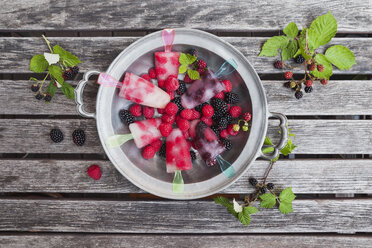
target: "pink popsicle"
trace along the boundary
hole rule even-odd
[[[127,72],[125,76],[124,80],[119,93],[119,96],[139,104],[152,107],[159,108],[164,108],[170,101],[170,96],[164,91],[150,82],[136,75]]]
[[[158,128],[161,123],[161,119],[146,119],[148,120],[138,121],[133,123],[129,125],[129,128],[133,137],[135,143],[138,148],[141,148],[157,140],[162,137],[161,133],[160,133]]]
[[[185,139],[181,130],[179,129],[173,129],[173,130],[166,140],[166,159],[167,173],[172,173],[178,170],[182,171],[183,170],[187,170],[192,169],[192,163],[188,145]]]
[[[193,82],[186,92],[181,97],[181,103],[184,108],[191,109],[207,101],[220,92],[225,90],[225,86],[216,76],[213,71],[209,69],[204,73],[202,74],[201,78]]]
[[[179,70],[179,65],[180,65],[179,61],[180,53],[178,52],[155,52],[155,65],[158,82],[159,87],[163,87],[165,82],[167,78],[171,75],[175,76],[177,78]]]

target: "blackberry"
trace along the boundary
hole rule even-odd
[[[73,78],[73,75],[72,70],[68,69],[63,73],[63,78],[69,80]]]
[[[239,102],[239,98],[238,94],[231,92],[227,92],[225,95],[225,101],[230,104],[235,104]]]
[[[226,102],[221,99],[217,98],[213,98],[211,101],[211,104],[214,109],[214,112],[218,115],[222,116],[227,112],[228,108],[228,106]]]
[[[213,125],[210,127],[214,132],[219,138],[219,128],[217,126]]]
[[[78,146],[82,146],[84,144],[85,140],[85,133],[82,129],[79,129],[75,130],[72,134],[73,142]]]
[[[257,184],[258,183],[257,179],[253,178],[249,178],[249,183],[253,186],[255,187]]]
[[[190,54],[194,56],[197,56],[197,50],[193,48],[188,50],[188,54]]]
[[[232,149],[232,144],[230,140],[226,139],[221,139],[221,140],[225,146],[226,151],[228,151]]]
[[[50,102],[52,100],[52,96],[50,94],[46,94],[46,97],[45,95],[44,99],[46,102]]]
[[[37,93],[35,96],[36,99],[39,100],[43,99],[44,96],[40,93]]]
[[[286,82],[285,84],[284,82],[284,87],[289,88],[291,88],[291,82]]]
[[[165,159],[166,157],[166,145],[167,144],[163,143],[158,153],[158,154],[160,157]]]
[[[209,103],[205,102],[195,107],[195,110],[202,114],[202,108]]]
[[[312,86],[308,86],[310,87],[305,87],[305,92],[307,93],[311,93],[313,89]]]
[[[272,190],[274,189],[274,184],[273,183],[269,183],[266,185],[267,189]]]
[[[77,75],[79,71],[79,67],[77,66],[75,66],[71,68],[72,73],[73,75]]]
[[[220,118],[218,122],[218,126],[219,130],[221,130],[226,129],[228,125],[228,121],[226,117],[221,117],[223,118]]]
[[[119,111],[119,115],[120,119],[122,122],[127,124],[128,125],[134,122],[134,118],[133,115],[130,113],[131,112],[125,109],[123,109]]]
[[[225,115],[226,120],[227,118],[227,123],[230,124],[232,123],[230,122],[232,122],[234,118],[228,113]]]
[[[196,160],[196,153],[194,151],[190,150],[190,154],[191,158],[192,161]]]
[[[63,141],[63,137],[64,139],[62,131],[58,129],[52,129],[50,132],[50,137],[53,142],[58,143],[62,141]]]
[[[301,64],[305,62],[305,59],[301,54],[299,55],[295,58],[294,59],[295,62],[299,64]]]
[[[266,191],[266,188],[262,187],[260,190],[263,195]]]
[[[179,80],[179,87],[176,91],[177,94],[180,95],[184,94],[186,91],[187,90],[185,82],[181,80]]]
[[[279,60],[277,60],[276,62],[275,60],[274,67],[277,69],[282,69],[283,67],[283,62]]]
[[[179,113],[184,109],[181,103],[181,99],[180,97],[176,97],[172,100],[170,101],[176,104],[178,108],[178,112],[176,113]]]
[[[303,94],[303,92],[301,91],[296,91],[295,96],[298,100],[299,99],[302,98]]]
[[[31,87],[31,91],[36,92],[40,89],[40,85],[38,84],[33,84]]]

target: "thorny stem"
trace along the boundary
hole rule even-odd
[[[274,164],[275,164],[275,160],[274,162],[270,162],[270,164],[269,169],[268,169],[264,178],[263,185],[267,184],[266,183],[267,178],[269,175],[272,169]]]
[[[42,36],[47,44],[52,54],[53,54],[53,51],[50,45],[49,39],[48,41],[44,35],[42,35]]]

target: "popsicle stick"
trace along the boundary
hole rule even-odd
[[[236,70],[238,66],[235,60],[231,58],[231,59],[225,61],[221,66],[217,72],[215,73],[218,78],[220,78],[226,76],[230,74]]]
[[[182,176],[182,174],[180,170],[176,170],[175,173],[174,178],[172,184],[174,194],[175,193],[183,193],[184,191],[184,182]]]
[[[162,37],[164,45],[164,48],[165,52],[171,52],[171,48],[173,44],[175,36],[175,30],[173,29],[164,29],[162,32]]]
[[[236,173],[234,168],[231,163],[230,163],[221,157],[221,155],[220,155],[216,157],[216,159],[220,167],[222,173],[228,178],[230,178],[234,176],[235,174]]]
[[[104,73],[100,73],[98,79],[97,78],[97,83],[103,86],[108,87],[114,87],[121,88],[121,87],[123,83],[118,81],[114,78],[108,74]]]
[[[106,137],[105,144],[110,148],[118,147],[120,146],[126,142],[133,139],[133,135],[130,133],[131,134],[119,135],[114,135],[107,138]]]

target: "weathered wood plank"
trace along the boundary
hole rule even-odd
[[[249,2],[242,0],[232,2],[220,0],[214,1],[173,1],[169,0],[143,1],[139,4],[131,1],[111,1],[104,4],[99,1],[68,1],[42,0],[44,1],[31,2],[9,1],[4,3],[0,11],[1,20],[0,30],[120,30],[143,29],[147,30],[160,29],[167,27],[191,27],[209,30],[236,31],[256,31],[281,30],[291,21],[296,21],[300,26],[309,24],[316,17],[331,11],[338,21],[338,31],[343,32],[370,32],[371,15],[369,1],[356,0],[349,3],[341,0],[333,1],[326,4],[322,1],[310,0],[305,5],[298,1],[289,0],[277,2],[269,1]]]
[[[372,90],[372,82],[365,80],[360,81],[330,81],[327,86],[322,86],[318,83],[313,85],[314,93],[305,95],[299,102],[294,96],[294,92],[284,87],[282,81],[262,81],[267,95],[269,110],[273,112],[279,112],[291,116],[302,115],[372,115],[372,104],[371,100]],[[18,80],[0,80],[0,87],[2,90],[0,93],[0,106],[5,106],[0,109],[0,114],[15,115],[77,115],[75,102],[68,99],[59,91],[51,103],[46,106],[44,102],[35,100],[34,95],[30,90],[30,86],[34,83],[32,81]],[[98,86],[92,82],[85,90],[84,100],[87,111],[91,112],[95,112],[95,102]],[[342,95],[342,101],[339,100]]]
[[[65,119],[61,120],[55,119],[0,119],[0,137],[2,141],[0,144],[0,153],[103,153],[103,149],[99,141],[96,127],[95,120],[77,119]],[[295,154],[369,154],[372,149],[371,120],[319,120],[309,119],[307,120],[289,120],[289,127],[293,129],[296,135],[295,144],[300,145],[292,152]],[[86,131],[86,141],[84,146],[78,147],[73,143],[71,136],[72,131],[80,127]],[[64,141],[60,143],[54,143],[50,140],[49,133],[51,129],[56,127],[60,128],[66,137]],[[276,141],[278,137],[278,128],[276,127],[278,121],[269,121],[270,125],[268,135]]]
[[[341,233],[372,232],[370,211],[372,207],[372,199],[324,200],[294,200],[293,205],[294,212],[284,216],[276,209],[263,209],[252,216],[252,221],[249,227],[244,226],[222,207],[211,201],[137,201],[57,200],[32,200],[0,199],[0,231],[21,231],[76,232],[145,233],[248,233],[320,233],[324,232]]]
[[[83,62],[80,67],[82,72],[94,69],[105,71],[117,55],[129,45],[139,38],[137,37],[55,37],[50,37],[49,40],[54,44],[59,44],[64,48],[79,56]],[[48,51],[44,41],[41,37],[16,38],[12,37],[0,37],[0,49],[2,52],[0,59],[0,73],[29,73],[29,60],[33,55],[42,53]],[[233,45],[244,54],[253,65],[258,73],[281,73],[282,71],[278,70],[273,67],[274,58],[257,57],[262,45],[268,38],[246,37],[221,37]],[[370,46],[371,38],[334,38],[330,44],[341,44],[350,48],[355,54],[357,64],[353,66],[350,70],[342,71],[334,68],[334,74],[372,74],[372,47]],[[299,71],[299,68],[294,71]]]
[[[144,192],[125,179],[115,168],[109,161],[77,160],[0,160],[0,186],[1,192],[53,192],[76,193],[142,193]],[[279,189],[290,185],[296,194],[318,194],[322,193],[333,194],[349,193],[360,194],[371,194],[372,190],[370,186],[372,179],[372,160],[340,160],[331,159],[323,160],[319,159],[315,160],[308,160],[279,160],[275,165],[272,170],[268,181],[274,183]],[[248,184],[248,177],[262,178],[268,166],[269,162],[265,161],[255,161],[249,171],[240,179],[231,186],[220,193],[229,193],[240,194],[253,192],[253,188]],[[92,180],[86,173],[87,168],[93,164],[97,164],[101,167],[102,173],[102,178],[98,181]]]
[[[264,248],[271,247],[274,243],[276,248],[289,248],[293,247],[300,248],[317,248],[320,244],[325,247],[341,247],[360,248],[368,247],[372,241],[372,237],[365,235],[354,235],[350,236],[334,235],[321,236],[309,235],[202,235],[140,235],[116,234],[112,235],[102,234],[37,234],[33,235],[0,235],[0,245],[10,248],[36,247],[41,248],[60,247],[62,243],[64,248],[87,247],[111,247],[109,248],[124,247],[149,247],[150,243],[152,248],[175,247],[183,248],[196,247],[202,248],[219,247],[230,247],[243,248],[250,247],[249,243],[256,248]]]

